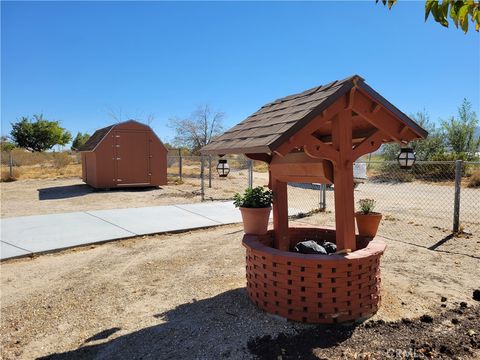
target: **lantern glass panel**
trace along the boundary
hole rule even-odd
[[[229,165],[226,159],[220,159],[218,164],[217,167],[217,171],[219,176],[222,177],[227,177],[230,171]]]
[[[402,148],[400,153],[397,158],[397,160],[399,164],[401,169],[407,169],[411,168],[414,164],[416,159],[413,149],[409,148]]]

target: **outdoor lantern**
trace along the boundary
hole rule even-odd
[[[398,164],[399,164],[401,169],[410,169],[414,164],[416,159],[415,154],[415,153],[412,148],[401,148],[401,150],[397,158]]]
[[[217,167],[217,171],[220,177],[227,177],[230,171],[230,169],[226,159],[219,159],[219,161]]]

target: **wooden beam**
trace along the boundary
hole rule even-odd
[[[352,87],[348,95],[347,104],[346,110],[347,109],[352,109],[354,102],[354,98],[356,90],[357,90],[356,87]]]
[[[374,102],[373,101],[372,106],[370,110],[371,113],[375,114],[379,111],[381,107],[378,103]]]
[[[272,158],[272,156],[264,153],[254,153],[252,154],[245,154],[246,157],[252,160],[262,161],[267,163],[268,164],[271,162]]]
[[[400,129],[403,124],[388,113],[378,104],[374,103],[365,95],[359,90],[355,98],[355,102],[353,106],[353,110],[378,129],[382,131],[388,137],[398,142],[401,141]]]
[[[354,205],[353,160],[352,137],[352,123],[350,110],[341,111],[332,124],[332,134],[333,148],[337,150],[339,154],[339,161],[334,163],[335,209],[336,233],[336,240],[337,250],[351,249],[352,251],[356,250],[355,223],[354,215],[355,209]]]
[[[287,183],[272,177],[270,180],[271,188],[274,194],[273,209],[273,224],[275,237],[274,242],[275,248],[284,251],[290,251],[290,243],[288,233],[288,206]]]
[[[301,147],[304,145],[303,140],[314,132],[322,125],[327,122],[332,120],[337,113],[345,108],[346,104],[346,98],[347,97],[343,96],[332,104],[326,109],[321,112],[317,117],[312,120],[307,124],[301,128],[286,141],[275,149],[274,151],[277,155],[281,156],[285,156],[287,154],[293,149],[297,147]]]
[[[366,138],[354,148],[353,153],[353,160],[357,159],[363,155],[370,153],[377,150],[381,145],[385,136],[381,131],[378,130]]]

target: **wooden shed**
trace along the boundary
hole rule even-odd
[[[81,149],[82,169],[82,178],[84,182],[95,188],[140,187],[167,185],[167,155],[168,151],[161,141],[150,127],[146,125],[133,120],[128,121],[111,125],[96,131]]]

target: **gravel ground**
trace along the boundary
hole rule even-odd
[[[251,344],[265,336],[275,339],[280,333],[287,337],[313,330],[313,326],[289,322],[266,314],[256,309],[248,300],[245,290],[244,250],[241,245],[242,229],[239,224],[178,234],[169,234],[138,238],[69,250],[40,257],[5,261],[1,265],[1,354],[3,359],[31,359],[41,357],[56,359],[184,359],[250,359],[259,354]],[[412,233],[406,233],[403,226],[394,222],[382,227],[382,234],[386,236],[388,248],[382,259],[382,307],[372,319],[393,322],[404,318],[415,319],[425,314],[437,316],[444,310],[457,309],[459,301],[466,301],[468,307],[475,306],[471,296],[474,289],[480,288],[480,238],[475,236],[446,239],[441,229],[410,226]],[[301,222],[332,225],[333,216],[328,213],[300,219]],[[328,359],[342,358],[344,352],[355,349],[346,342],[344,346],[331,346]],[[359,327],[348,336],[368,343],[372,335]],[[435,332],[427,333],[424,337],[433,339],[437,336]],[[306,344],[312,348],[305,350],[312,352],[316,344]],[[323,357],[321,351],[314,356]]]

